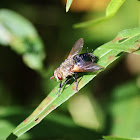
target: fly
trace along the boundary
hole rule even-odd
[[[56,68],[54,71],[54,77],[53,75],[50,79],[56,78],[59,83],[60,80],[60,83],[59,88],[57,93],[59,93],[60,95],[61,88],[66,84],[73,78],[75,80],[76,84],[76,91],[78,92],[77,75],[77,73],[82,72],[91,72],[99,70],[103,68],[95,63],[94,64],[95,58],[95,57],[92,53],[88,53],[88,52],[80,54],[80,53],[82,50],[84,42],[83,38],[78,39],[72,48],[67,58],[63,63],[61,63],[60,67]],[[63,80],[66,79],[66,80],[62,85],[62,80]]]

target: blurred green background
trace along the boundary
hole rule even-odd
[[[136,0],[127,0],[112,19],[95,27],[80,29],[74,29],[72,26],[77,23],[104,16],[106,6],[109,2],[109,0],[82,0],[79,4],[78,0],[74,0],[71,9],[67,14],[65,11],[65,1],[47,0],[24,0],[20,1],[16,0],[2,0],[0,6],[0,139],[6,138],[20,122],[24,120],[39,104],[57,84],[56,80],[50,81],[50,78],[53,74],[54,69],[59,66],[67,56],[75,41],[82,37],[85,40],[83,52],[85,52],[87,46],[90,51],[95,49],[99,46],[113,39],[117,34],[119,32],[125,29],[138,27],[140,22],[140,2]],[[140,137],[140,56],[129,54],[124,54],[120,59],[116,61],[87,85],[68,101],[62,105],[48,116],[38,125],[22,136],[21,139],[101,139],[103,135],[113,135],[123,137]],[[23,19],[18,16],[23,16]],[[8,9],[13,11],[7,11]]]

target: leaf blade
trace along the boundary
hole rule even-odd
[[[116,38],[109,42],[101,46],[94,51],[94,55],[98,57],[99,59],[98,64],[104,67],[105,68],[114,61],[120,57],[120,55],[119,54],[123,52],[134,53],[136,52],[140,55],[139,47],[134,46],[137,45],[138,45],[139,42],[136,41],[140,39],[140,28],[135,28],[133,29],[128,29],[118,34]],[[66,88],[60,96],[57,96],[56,92],[57,93],[59,85],[54,88],[51,92],[42,102],[29,117],[20,124],[17,127],[12,133],[19,137],[20,136],[27,131],[36,125],[46,116],[52,111],[62,104],[62,103],[66,101],[72,96],[76,93],[75,88],[75,83],[73,83]],[[78,88],[79,90],[82,88],[96,76],[100,71],[95,72],[91,73],[91,75],[84,75],[81,79],[81,76],[78,80]],[[119,41],[124,39],[127,35],[127,40],[120,42]],[[136,50],[133,52],[130,50],[132,49]]]
[[[72,3],[73,0],[67,0],[66,7],[66,12],[68,12]]]
[[[102,137],[106,140],[140,140],[140,138],[124,138],[118,137],[108,136],[104,136]]]
[[[116,14],[116,13],[124,2],[126,1],[124,0],[111,0],[111,1],[108,6],[106,10],[106,16],[111,16],[112,14],[112,16]]]
[[[125,1],[126,0],[111,0],[109,4],[106,9],[106,15],[103,17],[102,17],[88,21],[83,22],[79,23],[73,25],[73,28],[81,28],[97,26],[99,24],[103,23],[107,21],[114,16]]]
[[[29,21],[22,16],[15,12],[7,9],[1,9],[0,12],[0,43],[3,45],[7,46],[9,45],[13,51],[17,52],[16,53],[21,55],[23,60],[26,65],[32,69],[37,70],[38,70],[42,69],[43,65],[43,61],[45,57],[44,49],[44,45],[37,32],[30,21]]]

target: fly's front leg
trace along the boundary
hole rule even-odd
[[[59,89],[58,90],[57,94],[60,95],[60,93],[62,86],[62,81],[60,81]]]
[[[77,77],[77,73],[74,73],[73,78],[75,80],[76,86],[76,92],[78,92],[78,88]]]
[[[69,77],[62,85],[62,80],[60,83],[59,88],[57,94],[60,95],[61,93],[60,92],[63,86],[69,82],[72,78],[73,77]]]

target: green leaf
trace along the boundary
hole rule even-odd
[[[24,118],[26,118],[24,117],[30,113],[27,113],[27,110],[26,112],[24,108],[24,115],[22,109],[18,107],[2,107],[1,105],[0,110],[0,138],[1,140],[5,140],[6,138],[11,132],[15,127],[17,125],[17,121],[19,121],[23,119]],[[25,135],[21,137],[24,139],[26,139],[30,137],[28,136],[30,135],[26,134]],[[12,139],[16,139],[16,138],[13,134],[13,137],[10,139],[14,138]]]
[[[126,0],[111,0],[106,10],[106,16],[92,20],[76,24],[75,23],[73,27],[76,28],[83,28],[92,26],[92,27],[104,22],[108,20],[114,16],[117,12],[121,6],[125,1]]]
[[[94,55],[99,58],[98,64],[101,66],[102,66],[105,68],[114,61],[118,58],[119,58],[122,53],[122,52],[135,53],[140,55],[139,47],[140,45],[140,28],[136,28],[132,29],[128,29],[123,31],[119,33],[117,37],[111,41],[99,47],[94,51]],[[76,87],[75,82],[64,88],[60,96],[57,95],[57,93],[59,85],[54,88],[51,92],[42,102],[29,117],[16,127],[16,129],[12,133],[18,137],[19,137],[27,131],[29,130],[40,122],[46,116],[51,112],[76,93],[75,89]],[[97,75],[100,71],[96,72],[90,73],[89,74],[79,78],[78,81],[78,88],[79,90],[82,88]]]
[[[72,3],[73,0],[67,0],[66,7],[66,12],[68,12]]]
[[[33,69],[38,70],[42,69],[42,62],[45,56],[44,51],[43,44],[36,31],[32,24],[27,20],[23,17],[17,13],[13,11],[5,9],[1,9],[3,10],[0,10],[0,43],[3,45],[8,46],[8,44],[11,48],[13,50],[17,53],[21,55],[22,55],[23,60],[27,66]]]
[[[140,138],[123,138],[110,136],[104,136],[102,137],[106,140],[140,140]]]
[[[92,131],[86,129],[81,127],[79,127],[75,124],[70,116],[65,114],[65,113],[60,112],[62,113],[53,112],[46,118],[44,120],[40,125],[31,131],[27,133],[26,133],[19,138],[21,140],[27,140],[36,139],[40,140],[45,139],[52,139],[60,137],[58,138],[60,139],[74,139],[83,140],[90,136],[98,139],[100,136],[100,134],[92,130]],[[0,107],[0,140],[5,140],[6,138],[14,128],[17,124],[17,123],[25,118],[30,113],[32,109],[19,107],[13,106],[15,107]],[[11,135],[9,139],[14,140],[17,138],[17,137],[12,134]],[[54,129],[49,129],[52,128]],[[80,135],[78,134],[81,133]]]
[[[125,1],[126,0],[111,0],[111,1],[108,6],[106,10],[106,16],[114,16],[121,6]]]
[[[111,135],[122,137],[140,137],[140,130],[139,126],[140,122],[140,93],[140,88],[137,86],[136,81],[132,81],[117,87],[113,90],[112,95],[111,103],[109,105],[110,113],[112,117],[112,120]]]

